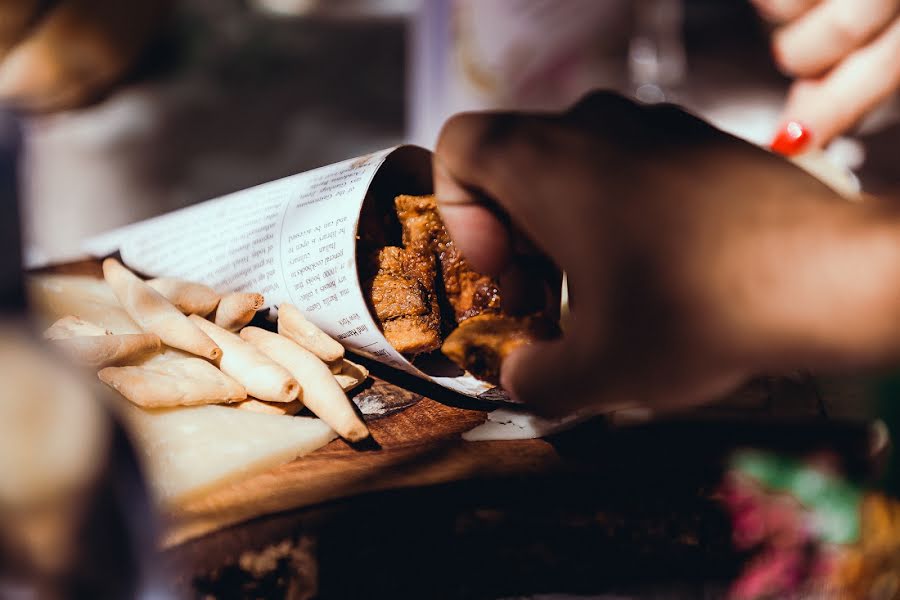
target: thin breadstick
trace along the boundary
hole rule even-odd
[[[217,360],[222,354],[221,349],[204,333],[164,297],[114,259],[110,258],[103,261],[104,276],[125,310],[145,331],[157,334],[166,345],[186,351],[211,360]]]
[[[111,332],[93,323],[84,320],[76,316],[69,315],[61,318],[54,322],[43,334],[44,339],[51,340],[63,340],[75,337],[90,336],[101,336],[110,335]]]
[[[53,323],[44,333],[44,338],[75,362],[84,366],[98,368],[126,362],[159,350],[161,346],[160,339],[154,334],[143,333],[139,334],[125,334],[115,335],[99,326],[74,316],[66,316]]]
[[[67,339],[53,339],[50,343],[75,362],[87,367],[100,368],[125,363],[136,359],[144,355],[161,350],[161,340],[156,334],[150,333],[141,333],[143,334],[93,335],[72,337]]]
[[[297,400],[302,388],[296,379],[286,369],[240,337],[196,315],[192,315],[188,318],[199,328],[218,344],[222,351],[222,355],[216,363],[222,371],[243,385],[249,394],[263,401],[286,403]]]
[[[146,408],[162,408],[166,407],[239,402],[246,399],[246,389],[207,361],[176,351],[169,350],[135,366],[107,367],[99,371],[98,378],[136,405]]]
[[[216,291],[205,285],[174,278],[155,278],[145,282],[162,295],[184,314],[194,314],[205,316],[211,313],[217,306],[221,297]]]
[[[272,403],[263,401],[253,398],[248,398],[247,400],[231,405],[238,409],[269,414],[292,416],[297,414],[303,409],[304,405],[302,401],[297,400],[287,403]]]
[[[240,337],[254,345],[273,360],[285,367],[304,387],[304,404],[345,439],[355,442],[364,439],[370,435],[366,426],[356,413],[352,404],[343,391],[326,365],[312,353],[284,336],[255,327],[247,327],[241,331]]]
[[[27,279],[29,300],[36,315],[43,320],[51,323],[62,317],[73,315],[86,320],[115,334],[132,333],[142,333],[143,331],[124,310],[110,287],[104,280],[92,277],[67,275],[37,275]]]
[[[214,323],[220,327],[229,331],[238,331],[250,322],[264,303],[264,296],[256,293],[231,293],[223,296],[220,301],[215,313]]]
[[[369,372],[367,368],[362,365],[353,362],[347,359],[343,359],[340,364],[341,366],[340,371],[334,375],[335,379],[346,393],[361,384],[368,378]]]
[[[314,354],[329,366],[339,363],[344,356],[344,347],[338,342],[326,334],[314,324],[305,318],[301,311],[291,304],[285,303],[278,306],[278,333],[287,337]]]

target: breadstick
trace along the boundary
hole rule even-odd
[[[240,383],[250,395],[264,401],[286,403],[296,400],[302,389],[297,380],[282,366],[275,362],[239,336],[224,329],[196,315],[192,315],[188,318],[199,328],[218,344],[222,351],[222,355],[216,363],[222,371]]]
[[[246,389],[207,361],[175,351],[168,350],[136,366],[108,367],[99,371],[98,378],[136,405],[146,408],[161,408],[185,405],[216,404],[237,402],[247,399]]]
[[[345,439],[356,442],[369,436],[369,431],[355,411],[353,405],[344,393],[327,366],[312,353],[284,336],[255,327],[247,327],[241,331],[240,337],[252,344],[272,359],[286,368],[304,386],[304,404]]]
[[[78,317],[69,315],[61,318],[54,322],[43,334],[44,339],[51,340],[63,340],[75,337],[88,336],[103,336],[112,334],[109,331],[93,323],[84,320]]]
[[[306,319],[299,309],[291,304],[285,303],[278,306],[278,332],[311,352],[324,362],[330,366],[337,364],[338,369],[340,360],[344,357],[344,349],[342,345],[319,329],[316,325]]]
[[[264,305],[264,298],[261,294],[251,293],[230,293],[222,297],[215,312],[214,323],[220,327],[229,331],[238,331],[252,320],[256,312]]]
[[[36,275],[28,278],[27,285],[29,300],[36,314],[44,320],[50,323],[62,317],[74,315],[115,334],[132,333],[142,333],[143,331],[124,310],[110,287],[103,279],[84,276],[60,275]]]
[[[184,314],[194,314],[205,316],[211,313],[217,306],[221,297],[216,291],[205,285],[174,278],[155,278],[145,282],[162,295]]]
[[[161,347],[161,340],[156,334],[150,333],[141,334],[93,335],[72,337],[67,339],[51,339],[51,344],[77,363],[87,367],[99,368],[128,362],[149,353],[159,351]]]
[[[302,401],[297,400],[287,403],[272,403],[263,401],[253,398],[248,399],[233,405],[233,407],[238,409],[269,414],[293,416],[300,412],[304,406]]]
[[[335,379],[346,393],[362,383],[368,378],[369,372],[367,368],[351,361],[347,359],[343,359],[340,363],[340,371],[334,375]]]
[[[160,294],[114,259],[109,258],[103,261],[104,276],[125,310],[144,330],[158,335],[162,342],[168,345],[211,360],[217,360],[222,354],[221,350],[213,341],[167,300]]]

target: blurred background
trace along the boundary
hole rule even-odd
[[[49,102],[21,93],[25,105],[23,174],[26,257],[30,265],[73,258],[84,236],[273,179],[407,141],[431,148],[444,118],[460,110],[497,107],[561,109],[595,87],[616,89],[648,102],[673,101],[685,105],[724,128],[761,144],[771,140],[789,81],[773,66],[766,25],[746,0],[566,0],[185,0],[168,5],[158,0],[141,0],[119,10],[118,36],[102,47],[110,67],[82,93],[54,95]],[[876,192],[900,187],[891,161],[896,155],[896,106],[893,102],[871,115],[854,136],[837,140],[828,150],[834,160],[859,172],[867,189]],[[70,22],[55,41],[57,54],[45,52],[28,67],[47,81],[68,76],[59,65],[106,35],[89,17]],[[0,70],[0,97],[17,97],[9,89],[8,65]],[[137,18],[143,4],[169,8]],[[102,5],[110,2],[80,0],[71,4]],[[135,30],[131,19],[145,24]]]

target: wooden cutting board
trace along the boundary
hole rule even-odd
[[[560,468],[563,462],[553,446],[542,440],[465,442],[460,435],[485,421],[487,413],[479,408],[464,408],[443,403],[375,377],[371,384],[355,394],[373,397],[398,406],[398,412],[368,421],[374,443],[364,447],[353,447],[339,439],[308,455],[264,473],[220,489],[169,510],[163,545],[170,546],[258,516],[321,503],[375,491],[430,485],[472,479],[548,473]]]

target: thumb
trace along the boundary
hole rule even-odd
[[[562,338],[554,341],[537,343],[517,349],[503,363],[501,370],[501,386],[516,400],[526,404],[538,413],[550,416],[562,415],[599,402],[598,390],[602,388],[597,376],[590,371],[597,368],[581,358],[585,354],[576,350],[572,339]],[[612,402],[607,403],[604,398],[603,406],[598,408],[599,413],[624,407]]]
[[[463,256],[478,270],[490,275],[498,275],[505,271],[512,259],[512,252],[509,231],[502,214],[493,209],[491,203],[474,190],[459,182],[445,167],[436,156],[433,167],[434,188],[440,214],[451,238],[458,247]]]

